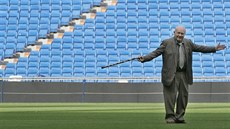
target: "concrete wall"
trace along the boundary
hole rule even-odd
[[[56,82],[4,82],[0,88],[1,93],[0,96],[1,102],[163,102],[162,83],[84,83]],[[221,82],[208,82],[204,83],[194,83],[190,88],[189,102],[230,102],[230,87],[229,83]]]

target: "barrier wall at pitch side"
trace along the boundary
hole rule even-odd
[[[1,90],[1,102],[152,102],[163,102],[162,83],[82,83],[60,82],[5,82],[1,84],[0,92]],[[204,83],[198,82],[189,87],[190,94],[189,95],[189,102],[230,102],[230,84],[225,82],[206,82]]]

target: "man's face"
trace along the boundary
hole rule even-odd
[[[178,42],[182,42],[184,38],[185,34],[185,28],[181,27],[177,27],[174,32],[174,36],[175,38]]]

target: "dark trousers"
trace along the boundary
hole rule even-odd
[[[185,74],[185,72],[176,72],[175,78],[171,85],[169,86],[164,86],[163,89],[164,98],[166,114],[165,119],[172,117],[179,120],[184,120],[183,116],[184,116],[188,101],[188,85],[187,80]],[[176,104],[176,112],[174,111],[175,107]]]

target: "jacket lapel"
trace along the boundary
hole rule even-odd
[[[187,51],[188,45],[185,40],[183,40],[184,44],[185,59],[187,63],[188,55],[188,49]]]

